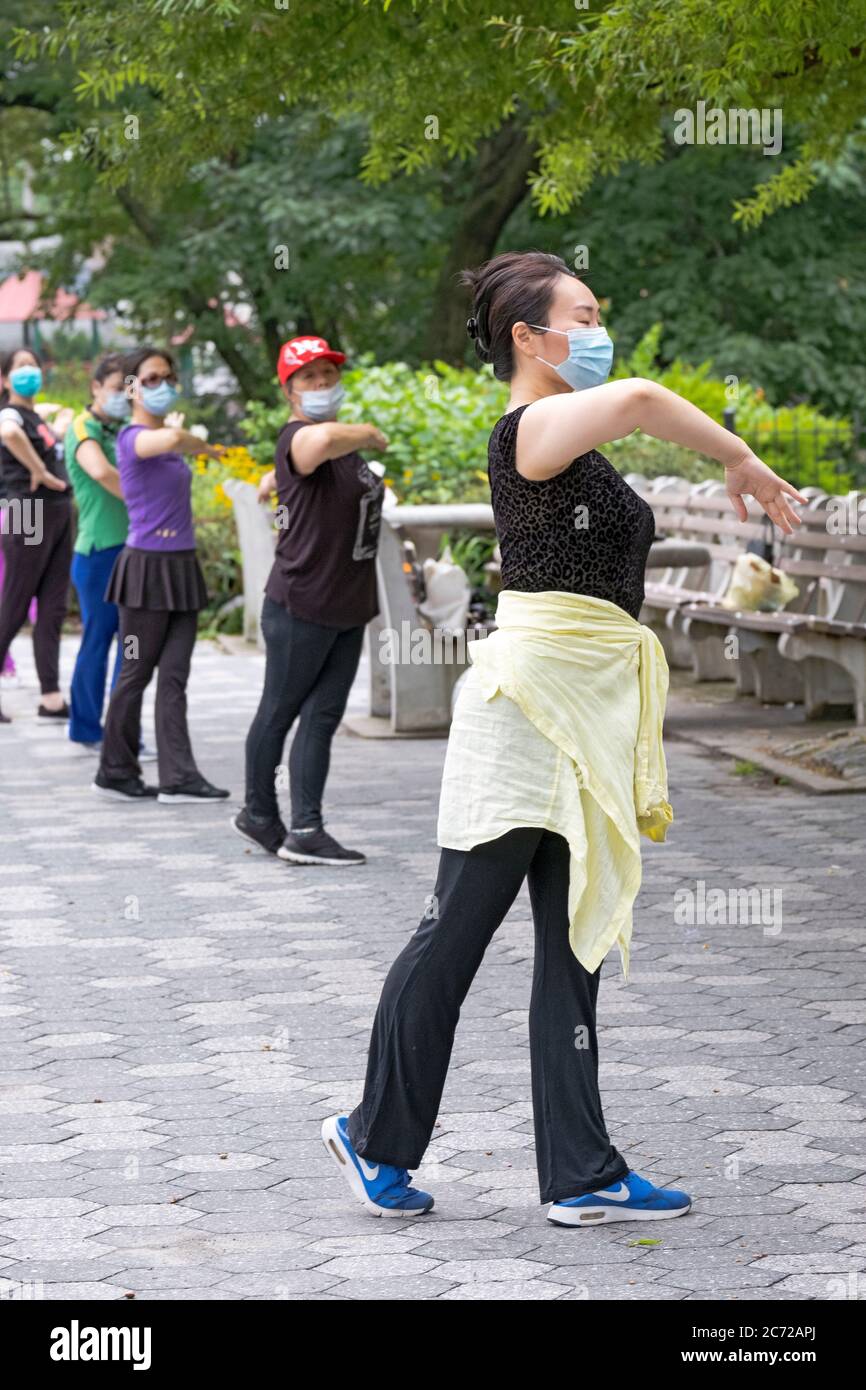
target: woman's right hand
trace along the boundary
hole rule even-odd
[[[360,428],[364,431],[363,440],[359,443],[359,447],[367,449],[375,449],[381,451],[387,450],[389,442],[386,436],[377,428],[371,425],[363,424]]]
[[[35,473],[31,474],[30,488],[31,492],[35,491],[39,486],[44,486],[50,490],[63,491],[67,490],[68,484],[45,469],[43,473]]]
[[[272,469],[266,472],[259,481],[257,491],[257,500],[261,503],[268,503],[276,487],[276,481],[275,470]]]
[[[787,498],[808,506],[808,499],[789,483],[778,475],[758,458],[749,448],[745,446],[743,456],[737,463],[725,465],[725,484],[727,493],[740,520],[745,521],[749,518],[743,495],[752,496],[776,525],[786,534],[792,534],[795,527],[802,523]]]
[[[203,454],[215,460],[219,460],[225,451],[224,446],[211,444],[201,438],[190,430],[174,426],[176,433],[176,448],[185,454]]]

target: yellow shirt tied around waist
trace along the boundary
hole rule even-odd
[[[641,883],[640,834],[662,842],[672,818],[662,734],[670,671],[658,636],[610,600],[556,591],[533,593],[505,590],[499,594],[495,630],[488,638],[468,644],[471,666],[456,702],[444,765],[437,834],[439,846],[467,850],[521,826],[539,826],[565,836],[571,853],[568,904],[570,945],[584,969],[594,973],[615,942],[619,946],[624,978],[628,982],[633,903]]]

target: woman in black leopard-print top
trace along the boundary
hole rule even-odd
[[[526,479],[515,467],[517,429],[527,405],[521,405],[501,418],[491,433],[488,449],[488,470],[495,523],[501,554],[501,579],[503,588],[527,592],[560,591],[589,595],[615,602],[637,620],[644,597],[644,574],[648,553],[655,534],[654,514],[648,503],[635,492],[603,455],[594,449],[574,459],[568,468],[546,480]]]
[[[512,700],[459,696],[446,761],[464,811],[471,849],[442,846],[436,883],[419,926],[390,968],[373,1023],[362,1102],[348,1115],[334,1115],[323,1123],[323,1141],[356,1196],[373,1215],[414,1216],[430,1210],[434,1197],[411,1187],[409,1169],[419,1166],[435,1126],[460,1009],[489,943],[527,878],[537,941],[529,1017],[532,1095],[540,1198],[556,1224],[573,1226],[684,1215],[692,1203],[685,1192],[657,1187],[633,1171],[608,1137],[599,1096],[596,1003],[600,970],[587,971],[569,946],[570,851],[567,839],[539,822],[508,824],[515,791],[529,804],[553,808],[567,774],[550,739],[524,731],[524,716]],[[493,426],[488,457],[492,499],[501,546],[503,589],[588,595],[616,604],[636,620],[643,597],[643,573],[654,530],[652,512],[597,449],[638,429],[716,458],[725,465],[728,492],[737,515],[746,520],[743,494],[752,494],[784,532],[797,520],[788,499],[806,500],[753,455],[744,443],[686,401],[653,382],[634,379],[607,382],[613,351],[594,294],[555,256],[535,252],[502,255],[463,277],[474,291],[474,310],[467,326],[480,355],[512,389],[508,412]],[[617,864],[599,852],[598,812],[590,796],[586,806],[586,871],[600,903]],[[509,736],[534,749],[534,758],[509,764]],[[624,714],[614,710],[610,729],[599,727],[599,738],[608,737]],[[490,822],[502,824],[502,833],[489,837]]]

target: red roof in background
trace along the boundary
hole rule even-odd
[[[62,321],[71,319],[102,320],[106,317],[105,311],[92,308],[70,291],[59,289],[48,304],[42,302],[45,279],[41,272],[30,270],[20,276],[13,274],[0,284],[0,322],[23,322],[33,319],[49,319]]]

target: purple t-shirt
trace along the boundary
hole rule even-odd
[[[148,550],[171,551],[195,549],[191,502],[191,471],[183,456],[173,452],[162,453],[148,458],[139,458],[135,452],[135,441],[139,433],[149,427],[131,424],[121,429],[117,437],[116,458],[124,498],[129,514],[129,530],[126,544],[131,547]]]

